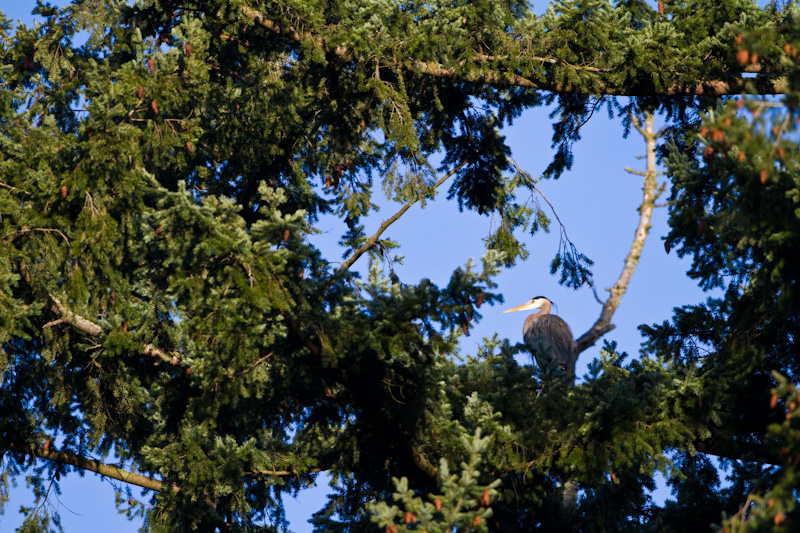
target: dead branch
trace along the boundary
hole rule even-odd
[[[577,352],[580,353],[592,345],[605,334],[615,328],[611,320],[625,292],[640,258],[642,251],[650,226],[650,222],[655,201],[664,189],[657,190],[656,156],[655,152],[657,135],[654,131],[654,116],[648,113],[645,118],[645,125],[643,129],[636,117],[632,117],[634,126],[645,139],[647,150],[647,159],[646,170],[644,174],[643,201],[639,208],[640,218],[630,250],[625,260],[624,267],[616,283],[609,289],[610,295],[603,305],[600,316],[587,332],[582,335],[575,341]]]

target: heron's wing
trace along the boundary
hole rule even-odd
[[[549,357],[555,360],[561,369],[569,372],[574,373],[575,358],[575,351],[572,333],[569,327],[564,320],[557,316],[548,314],[543,316],[532,315],[525,321],[523,335],[525,342],[531,347],[535,357],[541,357],[547,354],[536,353],[542,347],[549,352]]]

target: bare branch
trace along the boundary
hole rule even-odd
[[[350,258],[346,260],[330,279],[326,288],[329,287],[347,271],[361,256],[374,246],[385,230],[395,222],[409,209],[418,201],[418,198],[408,202],[394,215],[383,222],[376,233],[368,239],[366,243],[356,250]],[[433,188],[436,189],[459,170],[465,166],[467,162],[463,162],[449,172],[434,184]]]
[[[576,349],[579,354],[592,345],[605,334],[615,328],[611,320],[625,292],[640,258],[646,237],[649,231],[651,218],[655,202],[659,195],[663,192],[663,188],[657,190],[656,156],[655,152],[657,135],[654,131],[654,120],[653,115],[648,113],[645,119],[645,125],[643,129],[636,117],[632,117],[634,126],[645,138],[647,149],[647,159],[646,170],[644,174],[643,200],[639,208],[640,218],[630,250],[626,258],[623,270],[614,286],[609,289],[610,295],[603,305],[600,316],[590,329],[576,340]]]

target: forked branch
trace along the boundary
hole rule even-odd
[[[610,294],[608,298],[603,304],[599,318],[589,329],[575,341],[578,354],[592,345],[606,333],[615,328],[611,320],[626,290],[641,256],[645,241],[650,228],[650,222],[656,199],[664,190],[657,187],[656,157],[655,151],[657,135],[654,131],[654,116],[648,113],[645,118],[644,129],[636,118],[632,117],[634,126],[644,138],[646,143],[646,170],[644,174],[643,199],[639,208],[640,218],[630,250],[626,257],[623,270],[615,284],[608,290]]]

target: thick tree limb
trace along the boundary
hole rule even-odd
[[[652,114],[646,114],[644,130],[634,116],[633,121],[634,125],[645,139],[647,150],[647,161],[643,188],[644,194],[642,203],[639,208],[640,217],[631,248],[626,258],[624,267],[616,283],[609,289],[610,295],[603,305],[600,316],[587,332],[582,335],[575,341],[577,352],[580,353],[592,345],[606,333],[615,328],[611,320],[625,292],[640,258],[647,234],[650,228],[650,222],[655,202],[661,192],[657,187],[656,156],[655,152],[657,135],[654,131],[654,119]]]
[[[9,448],[13,452],[21,451],[26,454],[58,463],[73,466],[80,469],[90,471],[114,479],[150,490],[160,492],[165,489],[165,484],[160,480],[146,476],[146,475],[128,471],[112,465],[105,464],[100,461],[81,456],[70,452],[55,450],[51,448],[38,447],[31,450],[18,450],[12,443]],[[259,470],[245,473],[249,475],[288,476],[298,476],[299,472],[288,470]],[[307,473],[316,473],[324,471],[324,468],[312,468]],[[176,492],[180,491],[180,487],[172,484],[172,490]]]
[[[61,321],[70,325],[79,330],[92,336],[100,336],[103,332],[102,327],[75,313],[64,306],[59,299],[52,295],[49,295],[47,308],[55,314],[59,316]]]
[[[16,450],[13,443],[10,447],[12,451],[21,451],[30,455],[55,462],[72,466],[100,474],[100,475],[155,491],[164,491],[164,482],[141,474],[132,472],[69,452],[56,450],[49,448],[38,447],[31,450]],[[179,487],[173,485],[173,490],[178,491]]]
[[[411,452],[413,461],[419,470],[428,477],[434,480],[438,480],[438,470],[416,447],[412,446]]]
[[[637,85],[612,86],[603,80],[602,76],[608,69],[570,65],[554,58],[528,56],[527,59],[545,64],[559,64],[584,72],[592,72],[595,76],[595,89],[590,93],[617,96],[666,96],[670,97],[707,95],[718,96],[752,93],[751,85],[755,84],[759,94],[784,94],[788,88],[785,77],[769,78],[733,78],[729,80],[712,79],[696,83],[671,85],[657,91]],[[439,78],[502,87],[520,87],[562,93],[588,92],[572,84],[546,80],[542,81],[533,80],[512,72],[462,75],[438,62],[414,60],[397,66],[403,69]],[[242,6],[242,12],[245,17],[268,30],[298,43],[311,42],[340,58],[347,58],[351,53],[344,47],[330,47],[321,39],[309,34],[301,34],[293,28],[284,28],[258,11],[248,6]],[[478,63],[491,60],[496,61],[496,57],[479,55],[474,58]],[[757,66],[752,66],[744,70],[748,72],[761,72]]]

